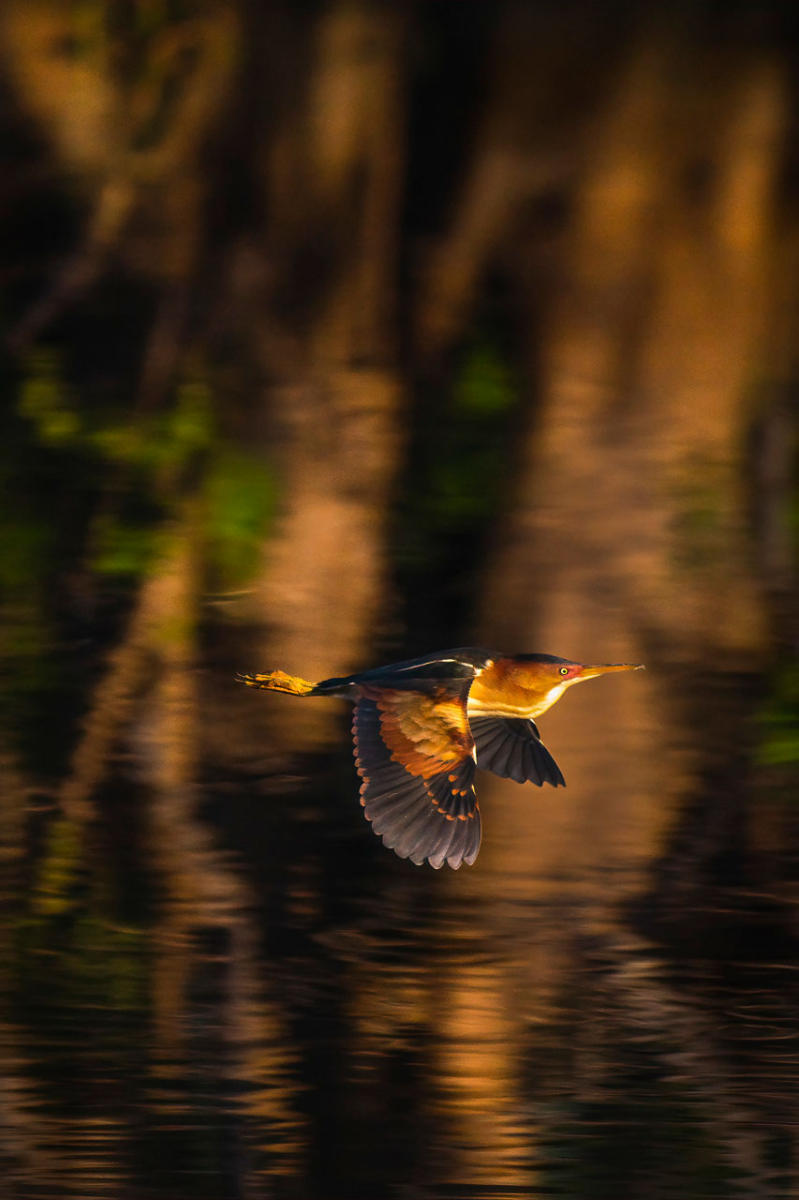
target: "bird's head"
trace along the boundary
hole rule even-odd
[[[643,664],[584,664],[549,655],[537,654],[521,654],[512,658],[514,682],[533,695],[536,701],[536,714],[545,711],[558,700],[566,689],[576,683],[610,673],[643,669]]]

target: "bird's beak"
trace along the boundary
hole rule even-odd
[[[604,665],[594,665],[584,666],[577,678],[580,679],[588,679],[609,673],[645,669],[644,664],[606,664]]]

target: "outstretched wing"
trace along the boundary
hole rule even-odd
[[[480,768],[520,783],[529,781],[539,786],[548,783],[554,786],[565,786],[565,780],[555,761],[543,744],[535,724],[531,719],[481,717],[471,717],[469,722],[476,747],[477,764]]]
[[[466,713],[467,682],[455,688],[438,685],[419,691],[363,685],[354,709],[353,730],[356,763],[361,779],[361,802],[367,819],[386,845],[418,865],[426,860],[437,869],[446,861],[454,869],[473,863],[478,853],[481,836],[479,808],[474,791],[474,745]]]

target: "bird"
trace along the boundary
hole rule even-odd
[[[571,685],[609,673],[643,669],[643,664],[586,665],[550,654],[534,653],[505,654],[479,647],[461,647],[314,683],[280,670],[235,676],[246,686],[304,697],[342,698],[354,702],[352,730],[356,768],[361,780],[360,802],[373,831],[401,858],[438,869],[446,862],[452,870],[476,862],[482,837],[481,817],[474,784],[476,767],[522,784],[565,786],[563,774],[541,739],[535,720],[553,706]]]

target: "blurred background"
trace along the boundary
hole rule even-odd
[[[4,0],[0,15],[1,630],[0,1023],[3,1194],[24,1199],[77,1198],[623,1198],[799,1197],[799,808],[797,388],[799,384],[799,25],[793,3],[407,0]],[[540,724],[569,782],[565,793],[479,776],[485,842],[474,868],[439,873],[395,859],[360,815],[346,706],[248,692],[233,673],[280,667],[312,680],[470,642],[592,661],[645,661],[649,671],[577,688]]]

